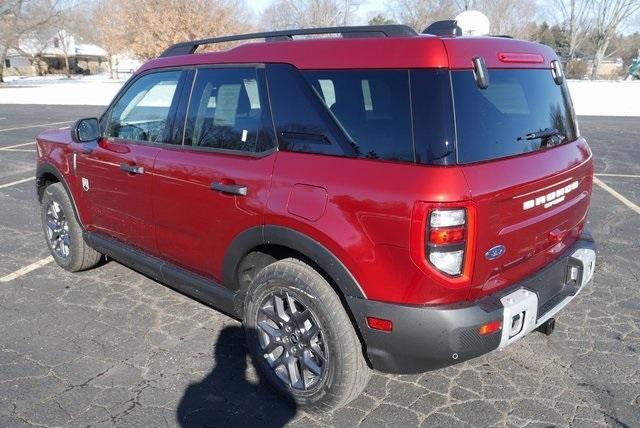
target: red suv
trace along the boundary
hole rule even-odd
[[[248,346],[259,372],[283,395],[315,410],[343,405],[363,391],[372,369],[394,373],[416,373],[458,363],[509,345],[536,329],[551,333],[555,315],[591,280],[595,266],[595,243],[584,228],[591,195],[593,167],[592,152],[579,132],[563,72],[554,51],[543,45],[501,37],[458,37],[454,35],[419,35],[403,25],[284,31],[201,40],[175,45],[136,72],[99,119],[82,119],[71,129],[47,131],[38,137],[37,187],[46,239],[57,264],[70,271],[89,269],[106,255],[245,322]],[[248,43],[220,52],[194,53],[200,45],[259,38],[266,42]],[[297,38],[313,34],[331,34],[335,37]]]

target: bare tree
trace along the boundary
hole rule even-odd
[[[49,23],[58,14],[57,4],[57,0],[6,0],[0,8],[0,82],[3,82],[4,68],[9,49],[21,50],[20,41],[26,35]]]
[[[484,13],[489,18],[492,34],[507,35],[517,38],[528,38],[531,36],[529,23],[535,20],[537,6],[535,2],[528,0],[477,0],[470,6]]]
[[[363,2],[362,0],[278,0],[265,9],[260,20],[262,25],[267,29],[305,28],[339,26],[349,25],[353,20],[355,14],[360,6]]]
[[[160,54],[170,45],[178,42],[211,36],[226,35],[245,31],[250,28],[244,9],[244,2],[233,0],[142,0],[130,1],[122,1],[121,15],[105,18],[117,20],[130,38],[128,46],[132,53],[142,59],[148,59],[156,57]]]
[[[70,56],[76,53],[71,51],[82,35],[90,32],[88,22],[86,18],[88,10],[86,1],[81,0],[63,0],[60,6],[57,14],[52,20],[52,24],[56,30],[55,39],[58,45],[57,47],[60,51],[64,59],[64,70],[67,78],[71,78],[70,60]]]
[[[593,61],[592,78],[597,78],[599,75],[599,66],[606,53],[612,38],[616,35],[624,21],[630,18],[640,10],[640,0],[594,0],[594,20],[593,37],[596,49]]]
[[[95,6],[92,12],[93,31],[87,34],[89,40],[103,48],[107,52],[109,72],[112,79],[117,78],[114,61],[114,57],[118,54],[125,52],[129,49],[130,38],[125,28],[117,17],[123,16],[123,2],[119,0],[101,0]]]
[[[528,0],[457,0],[453,1],[445,0],[391,0],[388,4],[388,13],[397,21],[408,25],[420,32],[433,21],[448,19],[452,19],[459,13],[465,10],[473,9],[478,10],[487,15],[491,24],[491,30],[493,34],[502,34],[522,38],[530,37],[530,28],[529,23],[534,20],[536,8],[535,3]]]
[[[574,59],[577,51],[589,35],[593,26],[593,0],[551,0],[552,12],[553,16],[558,23],[563,29],[566,32],[569,44],[568,49],[568,60]]]
[[[387,12],[397,22],[408,25],[419,32],[425,29],[431,22],[446,19],[453,19],[457,13],[462,9],[453,2],[446,0],[392,0],[387,3]]]

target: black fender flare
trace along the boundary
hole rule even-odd
[[[231,288],[236,292],[238,298],[243,299],[243,290],[238,290],[238,281],[237,268],[243,257],[256,247],[267,244],[272,244],[288,248],[300,253],[313,262],[329,276],[344,296],[366,299],[365,294],[355,278],[342,262],[330,251],[319,242],[295,230],[283,226],[265,225],[248,229],[236,236],[226,252],[223,261],[223,282],[225,286]]]
[[[37,165],[36,172],[36,190],[39,203],[42,197],[38,189],[43,185],[42,181],[44,174],[51,174],[62,184],[70,198],[76,219],[84,231],[83,223],[80,218],[74,196],[69,187],[67,182],[62,173],[61,174],[57,167],[50,163],[46,162]]]

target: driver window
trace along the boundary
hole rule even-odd
[[[106,136],[108,137],[128,140],[152,142],[166,142],[168,138],[168,131],[167,127],[170,108],[173,100],[181,73],[180,71],[170,71],[149,74],[140,78],[131,85],[113,107],[107,127]]]

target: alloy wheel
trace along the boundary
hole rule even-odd
[[[52,200],[47,204],[46,215],[46,230],[47,238],[52,249],[57,256],[65,259],[69,257],[71,240],[69,232],[69,224],[60,204],[56,200]]]
[[[328,350],[324,340],[322,329],[314,313],[292,292],[288,290],[278,290],[266,296],[261,303],[257,318],[258,336],[263,355],[280,380],[294,390],[305,391],[317,386],[323,379],[328,365]]]

